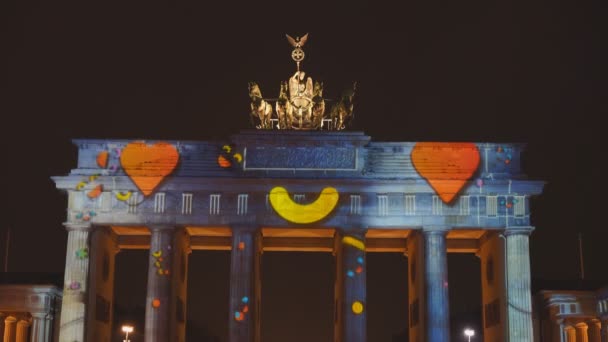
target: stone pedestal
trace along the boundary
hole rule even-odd
[[[50,336],[50,329],[51,321],[47,314],[41,313],[32,313],[32,323],[30,331],[31,337],[31,342],[52,342],[52,336]]]
[[[68,239],[66,255],[64,282],[64,288],[60,323],[59,342],[85,342],[85,320],[87,301],[86,297],[89,265],[89,258],[82,258],[83,252],[88,254],[89,248],[89,236],[91,229],[90,224],[65,224],[68,231]]]
[[[508,328],[508,341],[533,341],[533,335],[530,265],[529,248],[529,235],[533,229],[532,227],[524,227],[526,228],[507,229],[504,234],[506,238],[507,278],[507,298]]]
[[[17,324],[16,333],[16,342],[29,342],[29,332],[30,322],[26,320],[19,320]]]
[[[155,226],[149,227],[151,234],[149,256],[147,291],[146,302],[145,325],[145,342],[163,342],[170,341],[170,320],[174,318],[170,316],[171,286],[171,271],[173,250],[173,227],[169,226]]]
[[[255,226],[233,225],[232,230],[230,285],[229,314],[229,342],[260,342],[260,315],[261,293],[260,270],[261,238],[259,230]]]
[[[12,316],[7,316],[5,320],[4,321],[4,342],[15,342],[16,336],[16,327],[17,321],[16,317]]]
[[[365,254],[365,229],[350,229],[337,232],[335,238],[336,277],[335,292],[335,314],[336,320],[334,330],[334,342],[366,342],[366,319],[367,315],[366,288],[366,273],[367,268]]]

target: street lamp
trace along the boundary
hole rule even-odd
[[[472,329],[466,328],[464,331],[465,336],[469,337],[468,338],[468,342],[470,342],[471,341],[471,337],[475,335],[475,331]]]
[[[125,336],[125,340],[122,342],[130,342],[129,338],[128,337],[129,333],[132,333],[134,329],[133,326],[127,325],[123,325],[122,327],[122,331],[126,334]]]

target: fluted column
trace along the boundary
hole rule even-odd
[[[447,250],[447,243],[446,241],[447,227],[425,227],[423,231],[425,266],[424,270],[426,285],[426,314],[424,318],[426,322],[426,341],[443,341],[448,342],[450,339],[450,323],[448,285]]]
[[[608,320],[602,320],[601,323],[601,342],[608,342]]]
[[[16,342],[29,342],[29,332],[30,322],[22,319],[17,322],[16,337]]]
[[[16,325],[17,321],[16,317],[12,316],[7,316],[5,320],[4,321],[4,342],[15,342],[16,336]]]
[[[366,280],[365,233],[364,229],[347,229],[337,232],[335,237],[336,277],[335,289],[336,317],[334,332],[334,342],[366,342],[366,313],[367,309],[366,294]]]
[[[172,257],[173,227],[169,226],[154,226],[149,227],[151,234],[149,256],[147,291],[146,302],[145,325],[145,342],[163,342],[170,341],[170,319],[176,319],[169,314],[171,289],[171,280],[170,273],[174,271],[169,269],[172,264]]]
[[[232,239],[230,281],[229,316],[229,342],[260,342],[260,309],[261,299],[260,266],[261,239],[259,230],[255,226],[239,225],[232,225]]]
[[[601,325],[599,320],[595,319],[587,322],[588,330],[588,341],[591,342],[601,342]]]
[[[588,327],[586,323],[580,322],[575,325],[576,333],[576,342],[588,342],[588,337],[587,333],[588,331]]]
[[[49,328],[51,323],[46,313],[32,313],[31,339],[32,342],[49,342],[53,339],[49,335],[50,330]]]
[[[523,228],[511,228],[506,230],[504,234],[506,236],[507,280],[507,299],[508,325],[509,341],[517,342],[522,341],[533,341],[533,335],[530,264],[529,249],[529,235],[532,231],[534,227],[527,227]]]
[[[65,225],[68,231],[68,238],[66,256],[64,280],[64,286],[60,324],[60,334],[59,338],[60,342],[85,342],[85,318],[87,302],[86,296],[89,264],[89,259],[81,257],[82,253],[88,253],[89,247],[89,236],[91,229],[90,224],[75,224],[69,223]]]
[[[566,326],[565,329],[566,342],[576,342],[576,331],[574,327],[572,326]]]
[[[170,321],[170,340],[173,342],[185,342],[186,338],[187,302],[188,261],[191,251],[190,238],[185,229],[181,227],[174,230],[172,254],[173,261],[171,268],[171,301],[170,312],[173,317]]]
[[[118,247],[115,235],[108,227],[98,227],[95,231],[91,233],[90,242],[90,250],[87,257],[90,259],[89,275],[88,298],[88,304],[86,320],[86,327],[87,341],[107,341],[111,340],[112,333],[113,313],[114,283],[114,276],[115,256],[120,250]],[[85,257],[81,253],[80,258]]]
[[[3,339],[4,333],[4,323],[6,316],[7,315],[1,312],[0,313],[0,339],[4,340]]]

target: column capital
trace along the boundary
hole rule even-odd
[[[368,230],[367,228],[356,228],[352,227],[354,228],[338,228],[335,230],[335,234],[342,236],[347,235],[353,236],[358,238],[365,239],[366,234]]]
[[[232,223],[230,224],[230,228],[233,233],[235,232],[240,233],[254,233],[260,230],[260,228],[257,224],[247,223],[242,223],[238,222],[240,223]]]
[[[30,321],[24,318],[21,318],[17,323],[19,325],[23,325],[28,326],[32,323]]]
[[[87,222],[65,222],[63,224],[67,231],[91,231],[94,229],[91,223]]]
[[[503,235],[507,236],[514,235],[528,235],[528,236],[532,233],[535,228],[536,227],[530,226],[523,226],[521,227],[510,227],[505,229],[503,233]]]
[[[35,319],[51,319],[53,315],[51,313],[45,312],[31,312],[30,315]]]
[[[423,226],[421,230],[422,233],[426,235],[429,234],[447,234],[448,231],[452,228],[448,226],[436,225],[432,225],[430,226]]]
[[[12,315],[8,315],[5,319],[5,322],[8,323],[12,323],[17,322],[17,318],[16,317]]]
[[[174,225],[166,224],[156,224],[154,225],[149,225],[147,226],[150,231],[157,231],[174,230],[176,227]]]

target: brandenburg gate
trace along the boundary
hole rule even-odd
[[[530,224],[530,197],[541,193],[544,182],[527,179],[521,169],[522,144],[423,142],[376,142],[362,132],[344,130],[352,113],[355,86],[343,93],[326,115],[321,85],[304,76],[299,68],[289,81],[282,83],[278,100],[265,100],[255,82],[250,84],[252,118],[258,129],[242,131],[224,141],[170,141],[74,140],[78,150],[78,166],[65,176],[52,177],[58,188],[68,193],[66,230],[68,234],[64,290],[60,324],[60,342],[110,341],[112,326],[115,254],[123,249],[149,249],[148,274],[144,336],[146,341],[185,341],[188,257],[191,250],[230,250],[229,342],[259,342],[261,301],[260,255],[265,251],[312,251],[333,253],[336,261],[334,342],[366,342],[366,252],[403,252],[408,258],[410,341],[449,341],[449,318],[447,253],[475,253],[481,260],[484,339],[488,341],[533,341],[530,283],[529,237],[534,228]],[[298,51],[306,37],[289,40]]]

